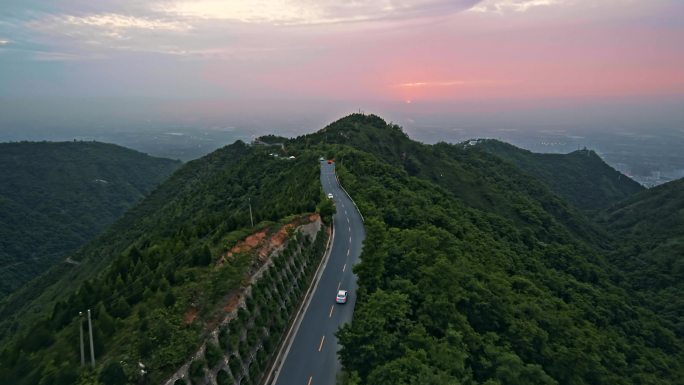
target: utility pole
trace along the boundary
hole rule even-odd
[[[79,327],[80,335],[80,348],[81,366],[85,365],[84,349],[83,332],[83,313],[79,311],[79,323],[80,329]]]
[[[252,211],[251,202],[251,197],[248,197],[249,207],[250,219],[251,223],[251,227],[254,227]]]
[[[88,322],[90,341],[90,348],[91,362],[94,369],[95,366],[94,346],[93,343],[92,325],[91,318],[91,313],[90,309],[87,310],[88,318]]]

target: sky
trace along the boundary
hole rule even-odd
[[[19,138],[24,131],[70,127],[114,129],[146,123],[217,126],[245,125],[301,127],[307,131],[348,112],[360,110],[380,113],[388,119],[419,129],[419,122],[454,122],[477,126],[543,124],[573,126],[573,118],[581,118],[578,127],[606,127],[620,123],[641,125],[656,119],[658,125],[681,130],[684,99],[684,0],[389,0],[367,1],[302,0],[97,0],[3,0],[0,9],[0,141],[4,130]]]

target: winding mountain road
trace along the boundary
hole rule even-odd
[[[321,161],[321,183],[326,194],[332,193],[337,210],[333,218],[334,232],[330,254],[301,321],[290,344],[285,351],[283,364],[275,375],[271,384],[284,385],[335,385],[336,375],[340,369],[337,353],[339,347],[334,334],[341,325],[351,321],[356,300],[356,278],[351,268],[359,259],[365,234],[361,215],[351,200],[342,189],[336,179],[334,165]],[[335,304],[335,297],[338,289],[350,291],[347,304]]]

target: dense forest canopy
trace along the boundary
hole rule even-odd
[[[470,207],[502,215],[520,225],[535,222],[534,231],[552,233],[567,232],[589,243],[599,245],[604,243],[605,237],[602,230],[593,225],[580,211],[550,191],[546,185],[498,156],[482,151],[459,145],[440,143],[430,146],[409,139],[399,126],[387,124],[377,116],[356,114],[349,117],[338,120],[317,133],[303,138],[307,143],[320,142],[346,145],[373,155],[382,161],[400,168],[408,174],[431,182],[449,191],[454,197]],[[344,155],[336,155],[342,161],[346,160]],[[552,226],[555,231],[547,231]]]
[[[634,194],[644,190],[643,186],[609,166],[593,151],[585,149],[566,154],[541,154],[518,148],[510,144],[495,140],[484,140],[480,139],[474,144],[474,148],[492,153],[511,162],[524,171],[544,182],[556,194],[580,209],[593,211],[608,208],[612,205]]]
[[[441,143],[431,146],[410,140],[399,127],[372,115],[352,114],[315,133],[282,142],[284,146],[248,146],[240,141],[183,167],[99,237],[71,257],[82,263],[78,268],[57,266],[0,304],[0,329],[4,348],[0,354],[0,376],[18,384],[46,383],[119,383],[110,363],[123,358],[151,361],[158,372],[167,373],[196,348],[204,333],[198,325],[180,327],[184,308],[201,298],[200,320],[211,316],[213,299],[238,281],[246,265],[238,260],[227,270],[212,270],[211,261],[248,232],[250,221],[246,203],[249,198],[257,227],[273,225],[289,215],[316,211],[327,212],[318,179],[318,156],[334,159],[339,177],[364,214],[367,235],[360,263],[353,268],[360,280],[354,321],[339,331],[340,355],[347,384],[674,384],[684,379],[684,343],[681,328],[681,247],[681,185],[675,184],[634,194],[620,183],[609,185],[619,193],[602,194],[606,203],[622,193],[630,198],[600,213],[600,222],[588,218],[582,205],[559,195],[553,182],[525,169],[504,156],[472,146]],[[76,313],[87,305],[95,309],[101,363],[93,372],[78,370]],[[585,179],[594,163],[564,161],[585,190],[595,183]],[[653,271],[630,264],[640,258],[657,262]],[[667,293],[671,305],[646,303]],[[167,343],[148,351],[151,337]],[[670,212],[651,217],[643,213],[661,208]],[[657,290],[645,287],[654,279],[663,284]],[[672,249],[659,249],[670,241]]]
[[[682,378],[684,358],[682,340],[665,318],[642,305],[624,283],[622,273],[607,256],[616,246],[606,233],[556,197],[536,179],[519,177],[506,160],[487,158],[482,153],[443,144],[432,147],[409,143],[397,128],[370,117],[355,114],[326,128],[323,140],[340,142],[335,151],[339,175],[366,217],[367,235],[361,263],[355,267],[361,285],[353,323],[339,331],[342,363],[350,375],[348,383],[389,384],[445,384],[449,383],[518,384],[589,384],[675,383]],[[460,187],[436,177],[445,174],[446,164],[459,169]],[[451,163],[423,160],[430,152],[447,157]],[[475,193],[486,196],[479,203]]]
[[[267,154],[267,150],[236,143],[185,165],[104,233],[72,256],[80,266],[57,266],[0,305],[0,331],[5,342],[0,357],[0,377],[14,384],[62,384],[107,382],[111,374],[101,374],[109,362],[146,362],[156,382],[173,372],[205,338],[203,323],[212,318],[224,295],[239,286],[250,263],[246,256],[239,256],[219,269],[214,267],[216,259],[252,231],[249,204],[256,229],[268,229],[294,214],[315,212],[322,195],[318,178],[318,152],[297,152],[297,159],[275,158]],[[88,308],[94,311],[97,359],[103,363],[98,366],[98,380],[79,370],[77,314]],[[198,309],[197,322],[186,322],[188,308]]]
[[[655,187],[633,196],[601,213],[600,220],[616,239],[616,248],[610,255],[611,261],[621,270],[625,272],[626,284],[635,292],[643,305],[652,309],[667,320],[680,338],[684,337],[684,178]]]
[[[181,164],[177,161],[153,157],[115,145],[95,142],[76,142],[32,142],[0,143],[0,298],[15,290],[21,285],[61,260],[101,232],[160,183]]]

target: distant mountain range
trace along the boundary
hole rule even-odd
[[[65,258],[97,235],[153,189],[179,166],[181,162],[153,157],[115,145],[93,142],[18,142],[0,144],[0,297],[6,295]]]
[[[586,210],[599,210],[610,206],[625,198],[643,190],[643,186],[607,165],[595,152],[585,149],[572,152],[568,154],[540,154],[531,152],[497,140],[477,140],[472,143],[478,148],[496,155],[512,163],[526,173],[542,181],[556,194],[579,209]]]
[[[684,338],[684,178],[655,187],[634,195],[603,211],[597,220],[616,238],[616,246],[610,256],[611,262],[625,273],[625,282],[638,296],[641,304],[651,309],[669,322],[677,336]]]

